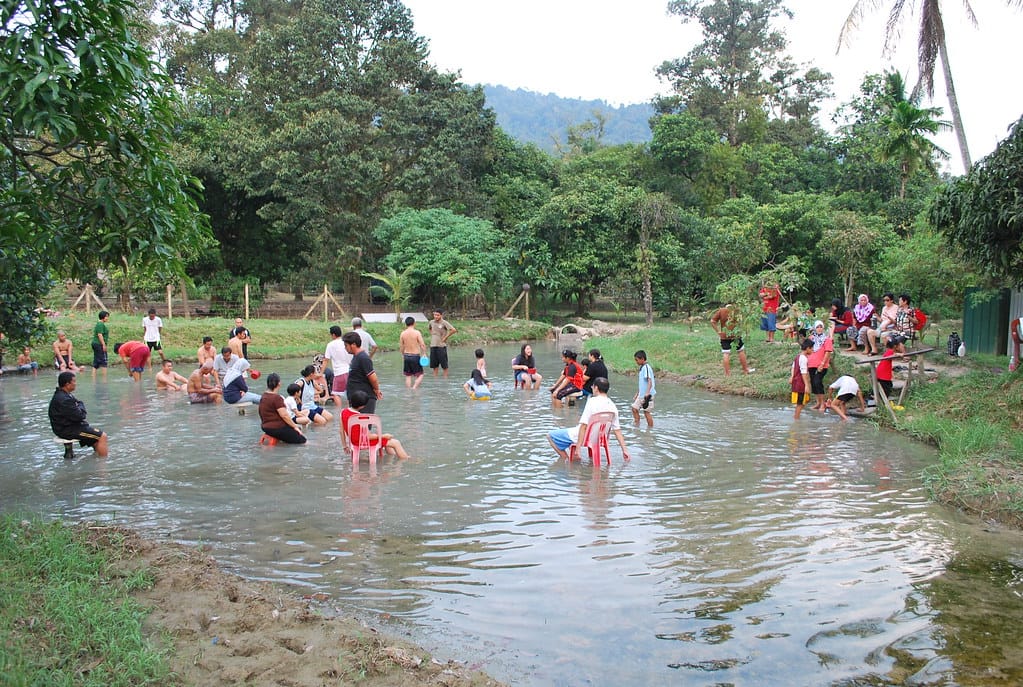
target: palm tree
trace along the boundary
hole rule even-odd
[[[888,138],[882,142],[879,154],[881,161],[898,160],[900,164],[900,199],[904,199],[908,179],[921,167],[933,170],[935,156],[947,159],[948,154],[927,137],[950,127],[948,123],[937,119],[942,113],[941,107],[919,108],[919,94],[906,98],[904,80],[898,72],[886,75],[886,92],[889,108],[881,119],[888,132]]]
[[[413,285],[409,277],[411,269],[408,268],[402,272],[398,272],[392,267],[387,267],[386,273],[368,272],[363,273],[363,276],[382,282],[379,284],[375,284],[369,287],[370,294],[379,295],[388,299],[395,311],[396,322],[400,322],[401,311],[411,299]]]
[[[920,5],[920,29],[918,37],[918,55],[919,79],[913,93],[925,92],[929,97],[933,97],[934,85],[934,74],[936,63],[940,57],[946,88],[953,128],[956,134],[965,172],[969,171],[972,165],[950,66],[940,0],[892,0],[885,31],[885,54],[890,53],[894,42],[898,37],[903,14],[908,6]],[[839,38],[839,49],[849,42],[850,35],[866,12],[876,10],[883,4],[884,0],[856,0],[842,28]],[[968,21],[976,27],[977,20],[968,0],[962,0]],[[1009,6],[1023,6],[1023,0],[1005,0]]]

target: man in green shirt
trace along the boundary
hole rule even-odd
[[[94,327],[93,332],[93,337],[91,343],[94,355],[92,364],[94,369],[102,368],[105,375],[108,364],[107,343],[109,336],[109,330],[107,323],[110,313],[104,310],[99,312],[98,317],[98,321]]]

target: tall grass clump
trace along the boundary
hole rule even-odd
[[[153,584],[143,571],[126,575],[118,572],[106,546],[95,546],[89,541],[87,528],[68,528],[57,522],[47,524],[9,514],[0,519],[0,637],[0,685],[65,685],[107,687],[175,684],[163,654],[147,644],[141,628],[145,612],[129,595],[134,588]]]

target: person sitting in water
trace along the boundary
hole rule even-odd
[[[592,385],[594,380],[599,377],[609,378],[608,370],[599,349],[594,348],[589,351],[588,356],[588,362],[584,362],[584,374],[583,378],[584,382],[582,389],[584,397],[592,396]]]
[[[585,431],[593,414],[601,412],[610,412],[614,414],[612,429],[622,450],[624,459],[629,460],[630,458],[620,426],[618,408],[607,395],[610,385],[607,378],[597,377],[592,384],[593,394],[587,401],[578,425],[569,428],[552,430],[548,434],[548,440],[550,444],[562,459],[568,460],[571,446],[578,443],[581,437],[585,437]]]
[[[529,344],[523,344],[520,353],[512,362],[512,368],[516,378],[523,386],[523,388],[538,389],[543,378],[537,371],[532,349]]]
[[[349,391],[348,398],[349,406],[342,410],[340,419],[342,443],[345,447],[358,446],[363,438],[360,433],[362,428],[357,425],[348,426],[352,418],[358,416],[369,401],[369,396],[362,390]],[[380,434],[372,432],[365,437],[370,445],[378,445],[385,454],[389,453],[396,456],[400,459],[406,459],[410,457],[399,440],[388,434]]]
[[[491,397],[491,383],[485,379],[479,369],[472,369],[470,379],[463,384],[463,388],[470,399],[477,400],[489,400]]]
[[[179,374],[173,370],[173,362],[165,359],[162,364],[162,368],[155,376],[157,390],[162,390],[183,391],[187,389],[188,379]]]
[[[227,403],[232,404],[241,402],[260,403],[260,396],[250,391],[245,380],[245,372],[250,368],[250,364],[245,358],[236,358],[224,378],[223,387],[223,398]]]
[[[296,424],[304,426],[310,424],[309,411],[302,408],[302,398],[303,386],[293,383],[288,385],[286,391],[287,395],[284,399],[285,404],[291,414],[291,418]]]
[[[326,392],[327,388],[322,374],[317,374],[314,365],[309,365],[301,370],[301,376],[294,383],[302,388],[302,407],[308,411],[309,418],[316,425],[324,425],[333,419],[332,414],[323,407],[318,404],[316,400],[319,394]]]
[[[222,399],[222,390],[216,380],[213,361],[208,359],[188,377],[187,388],[189,396],[189,401],[193,404],[220,403]]]
[[[48,416],[53,434],[63,439],[78,440],[81,446],[91,446],[99,457],[108,457],[108,435],[101,430],[90,426],[87,421],[87,412],[83,403],[73,395],[76,385],[76,374],[70,371],[63,371],[58,375],[57,386],[48,408]]]
[[[73,344],[64,331],[61,330],[57,332],[57,339],[53,345],[55,365],[59,371],[67,371],[78,372],[79,368],[73,359]]]
[[[551,389],[552,402],[556,405],[560,405],[564,398],[573,394],[580,393],[584,384],[583,368],[577,363],[577,354],[572,349],[565,349],[562,353],[562,357],[565,364],[564,370]]]
[[[37,371],[39,366],[37,362],[32,360],[30,348],[26,346],[22,350],[17,359],[17,366],[20,371],[31,371],[35,374]]]
[[[293,444],[306,444],[307,438],[302,434],[300,426],[292,420],[290,412],[285,404],[285,400],[278,392],[281,382],[280,376],[276,373],[272,373],[267,376],[266,384],[268,389],[259,398],[259,413],[262,431],[269,436],[286,443]]]

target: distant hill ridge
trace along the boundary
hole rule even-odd
[[[549,152],[556,151],[555,140],[564,143],[568,127],[593,120],[594,112],[600,112],[606,119],[602,142],[609,145],[647,142],[652,138],[648,122],[655,112],[651,104],[613,106],[601,100],[586,100],[560,97],[554,94],[543,94],[527,90],[488,84],[483,86],[487,106],[494,110],[499,125],[508,135],[521,142],[532,143]]]

